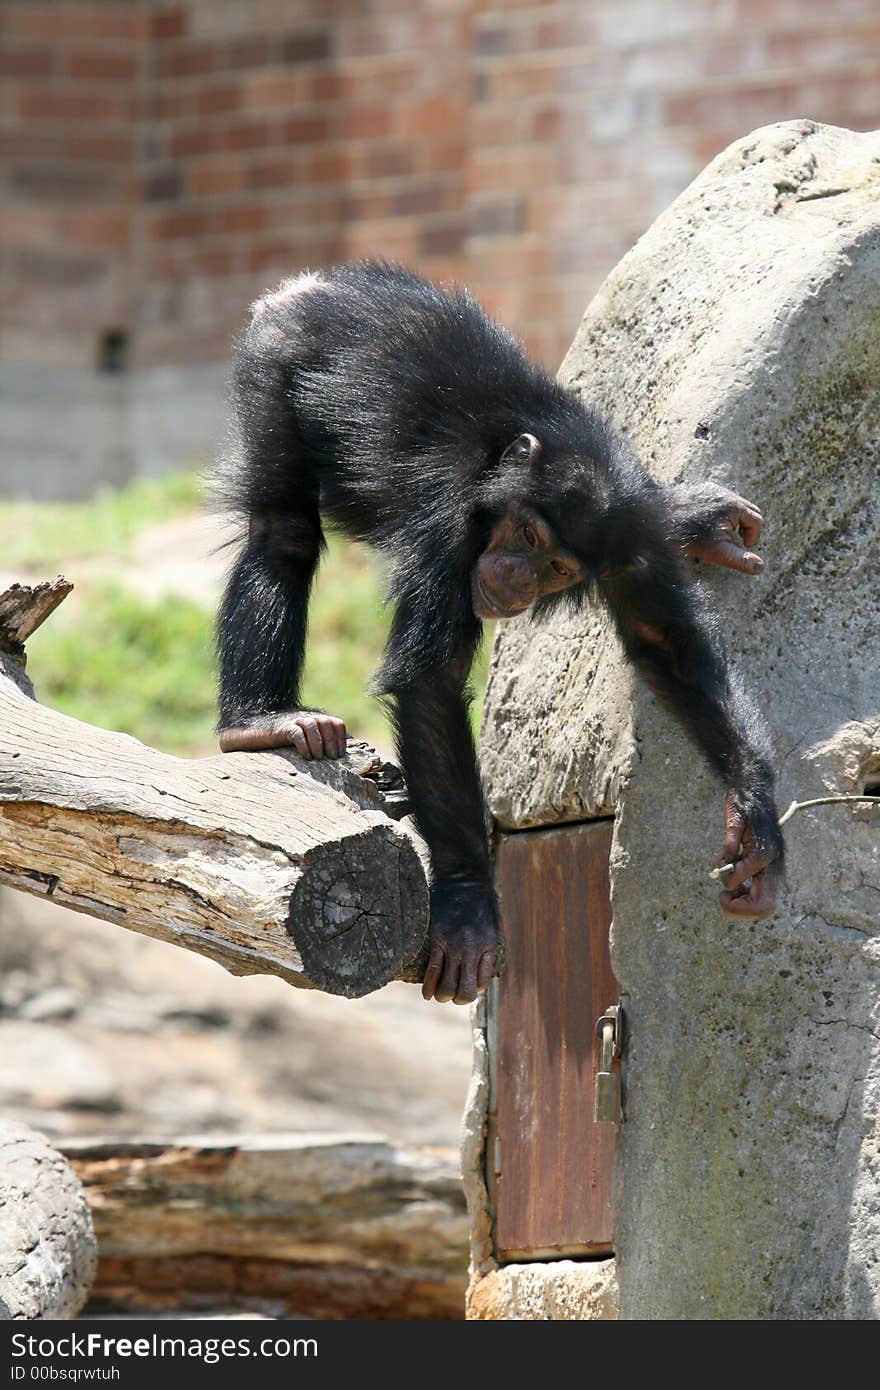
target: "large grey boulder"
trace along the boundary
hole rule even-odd
[[[788,825],[788,874],[777,915],[757,925],[724,917],[707,874],[722,845],[722,791],[673,718],[630,674],[604,614],[595,609],[581,618],[500,624],[488,691],[481,755],[492,812],[502,825],[521,828],[618,811],[612,862],[613,957],[629,1019],[625,1120],[620,1134],[616,1203],[617,1270],[622,1318],[872,1318],[880,1308],[880,812],[834,805],[801,812]],[[560,375],[623,432],[650,471],[661,481],[718,479],[759,503],[766,516],[764,577],[756,581],[712,569],[703,576],[721,610],[731,655],[748,679],[773,732],[781,773],[779,802],[861,790],[880,779],[880,137],[799,121],[761,129],[719,155],[619,264],[588,309]]]

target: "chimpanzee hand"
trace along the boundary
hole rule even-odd
[[[267,715],[244,726],[224,729],[220,731],[220,746],[222,752],[253,751],[290,746],[305,759],[339,758],[345,754],[347,743],[346,727],[342,720],[318,710],[296,710]]]
[[[422,990],[423,998],[459,1004],[471,1003],[490,982],[500,961],[502,940],[498,920],[498,909],[493,890],[484,882],[436,881],[431,891],[430,953]]]
[[[708,526],[698,538],[687,539],[684,547],[686,555],[753,575],[761,574],[764,568],[763,560],[751,549],[757,542],[763,526],[763,517],[756,506],[729,490],[718,487],[718,510],[713,514]]]
[[[734,793],[728,793],[725,802],[726,835],[722,863],[736,862],[734,867],[722,880],[726,886],[720,896],[721,908],[730,915],[757,919],[769,916],[775,908],[783,851],[782,835],[774,814],[761,811],[752,812],[748,819],[738,806]]]

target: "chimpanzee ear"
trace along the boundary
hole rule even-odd
[[[504,451],[501,457],[501,464],[512,463],[530,465],[537,460],[541,452],[541,445],[538,439],[530,433],[523,433],[516,438]]]
[[[604,580],[609,580],[625,575],[632,575],[647,568],[649,561],[640,554],[636,553],[623,563],[615,565],[605,564],[599,569],[599,577]]]

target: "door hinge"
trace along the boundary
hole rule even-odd
[[[613,1065],[615,1058],[619,1058],[622,1048],[624,1017],[621,1005],[611,1005],[597,1020],[596,1031],[601,1040],[600,1057],[594,1085],[594,1122],[599,1123],[618,1123],[620,1119],[620,1089],[619,1072]]]

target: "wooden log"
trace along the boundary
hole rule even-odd
[[[466,1283],[467,1219],[456,1154],[453,1150],[400,1146],[369,1135],[274,1134],[180,1139],[172,1141],[69,1139],[62,1145],[87,1192],[101,1252],[94,1296],[117,1310],[182,1309],[233,1301],[241,1308],[263,1301],[281,1312],[320,1317],[462,1318]]]
[[[428,886],[415,837],[385,813],[400,814],[400,787],[392,787],[387,799],[381,788],[383,768],[373,751],[353,742],[346,758],[333,763],[313,764],[286,750],[186,760],[168,756],[128,736],[98,729],[41,706],[29,697],[20,633],[31,633],[71,586],[60,580],[32,590],[30,608],[23,585],[0,596],[0,882],[208,956],[235,974],[270,973],[296,985],[357,998],[396,978],[418,978],[419,964],[408,966],[423,951],[428,919]]]
[[[88,1297],[96,1267],[96,1243],[91,1217],[81,1184],[67,1160],[41,1136],[18,1122],[0,1119],[0,1315],[2,1319],[27,1320],[74,1317]]]

